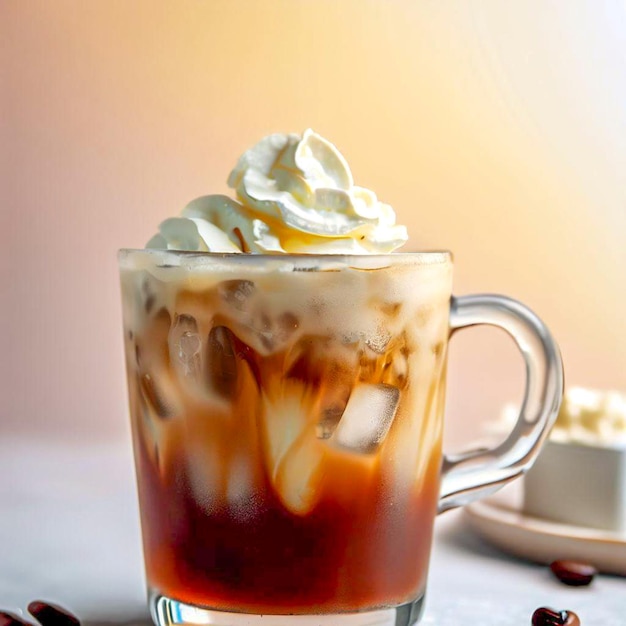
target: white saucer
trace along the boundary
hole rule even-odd
[[[524,515],[517,506],[499,497],[494,497],[477,502],[465,508],[465,518],[473,530],[497,547],[516,556],[546,564],[559,559],[570,559],[591,563],[601,572],[626,576],[626,534],[621,534],[578,526],[567,525]]]

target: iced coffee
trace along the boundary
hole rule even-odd
[[[127,371],[150,610],[156,626],[210,625],[223,626],[414,626],[421,616],[435,515],[494,492],[526,472],[536,457],[558,412],[563,386],[562,364],[556,343],[541,320],[520,302],[493,294],[451,297],[452,265],[449,253],[395,253],[407,239],[406,229],[396,223],[394,211],[371,191],[355,184],[345,158],[326,140],[309,130],[301,135],[272,134],[244,153],[227,179],[234,196],[206,195],[190,202],[179,216],[165,220],[145,249],[120,251]],[[497,326],[512,336],[524,359],[527,385],[517,421],[510,435],[493,449],[480,448],[450,457],[442,455],[441,442],[448,338],[451,332],[478,324]]]
[[[243,156],[229,179],[237,197],[207,196],[191,202],[180,217],[166,220],[146,250],[120,253],[128,381],[148,585],[154,597],[164,597],[186,606],[260,615],[315,615],[365,612],[414,604],[423,596],[438,492],[452,266],[448,253],[389,254],[406,240],[406,229],[395,224],[394,212],[370,191],[355,186],[344,158],[327,142],[309,130],[302,136],[271,135]]]
[[[358,263],[353,259],[280,259],[217,257],[208,262],[201,256],[136,251],[122,257],[122,280],[126,310],[126,352],[147,574],[150,586],[167,596],[194,605],[267,614],[357,611],[411,602],[423,592],[438,493],[451,263],[445,255],[424,265],[419,257],[401,255],[395,264]]]

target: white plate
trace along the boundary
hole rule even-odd
[[[577,560],[593,564],[601,572],[626,576],[626,535],[618,533],[562,524],[524,515],[517,506],[498,498],[488,498],[464,508],[465,518],[473,530],[497,547],[516,556],[542,563],[550,563],[555,560],[566,559]]]

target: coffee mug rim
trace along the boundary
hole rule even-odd
[[[257,264],[265,261],[290,263],[299,262],[333,262],[350,264],[356,260],[362,261],[390,263],[404,265],[424,265],[451,264],[453,260],[453,253],[445,249],[439,249],[405,252],[398,252],[367,254],[346,254],[270,253],[266,254],[250,253],[231,253],[159,249],[151,248],[121,248],[116,255],[121,266],[125,260],[135,256],[170,258],[193,260],[214,259],[225,261],[233,260],[240,264]]]

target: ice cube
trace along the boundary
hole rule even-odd
[[[369,335],[365,338],[365,342],[369,349],[378,354],[384,354],[386,351],[391,339],[390,333],[383,327],[381,327],[376,334]]]
[[[250,329],[255,333],[251,339],[258,339],[260,342],[259,348],[264,349],[263,351],[271,352],[274,347],[274,331],[272,321],[266,313],[262,313],[254,318]]]
[[[235,352],[234,337],[233,333],[226,326],[216,326],[210,331],[206,349],[206,378],[212,391],[227,399],[234,399],[237,387],[237,357]]]
[[[249,280],[227,280],[220,283],[218,290],[222,298],[232,307],[240,311],[244,309],[249,299],[254,293],[256,289],[255,284]]]
[[[257,385],[260,385],[261,375],[259,365],[259,354],[249,345],[240,339],[235,333],[225,326],[215,326],[209,333],[205,354],[205,379],[211,391],[216,393],[226,399],[231,401],[235,400],[241,381],[241,368],[245,368],[252,376]]]
[[[285,343],[291,340],[294,340],[294,334],[299,329],[300,325],[298,317],[292,313],[287,311],[281,314],[277,317],[273,326],[273,341],[276,349],[281,349],[285,347]]]
[[[380,325],[375,332],[353,331],[355,330],[344,332],[341,336],[341,343],[348,346],[355,346],[360,344],[364,344],[373,352],[377,354],[384,354],[386,351],[391,339],[391,335],[384,326]]]
[[[170,356],[179,377],[184,380],[186,379],[199,382],[201,381],[202,368],[202,353],[201,355],[202,342],[198,330],[197,322],[193,316],[186,314],[177,314],[169,334],[169,342]]]
[[[168,346],[168,336],[171,318],[167,310],[163,308],[151,316],[149,325],[140,333],[135,336],[135,356],[139,388],[144,402],[151,412],[161,418],[169,418],[177,415],[180,411],[178,392],[172,379]]]
[[[392,385],[384,384],[378,384],[360,383],[353,389],[343,414],[329,442],[335,445],[353,452],[365,454],[374,452],[386,437],[397,411],[400,397],[400,390]]]
[[[246,325],[246,330],[251,331],[246,334],[246,339],[262,354],[267,355],[285,349],[287,341],[294,340],[293,336],[299,326],[299,321],[293,313],[286,312],[274,317],[270,317],[265,311],[260,311],[253,315],[251,322]]]

